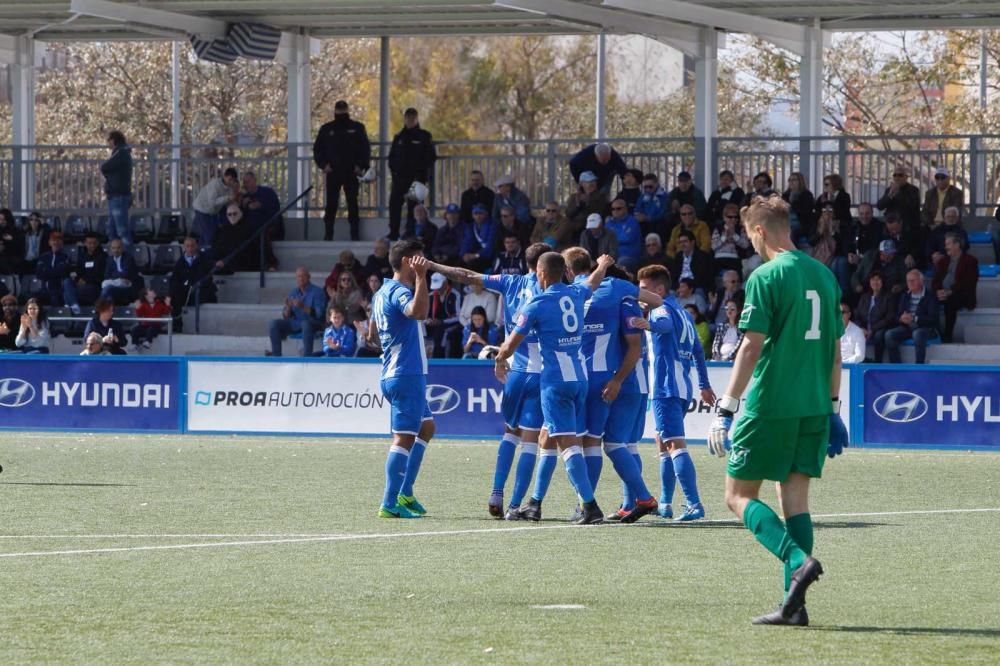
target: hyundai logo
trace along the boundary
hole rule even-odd
[[[877,415],[884,420],[895,423],[907,423],[919,420],[928,412],[928,405],[922,397],[913,393],[904,391],[895,391],[880,395],[873,403],[873,408]]]
[[[23,406],[31,402],[35,395],[35,391],[32,385],[28,382],[24,380],[16,378],[5,378],[0,381],[0,406],[5,407],[15,408]]]
[[[458,408],[460,404],[460,397],[457,391],[447,386],[439,385],[427,385],[425,394],[428,407],[431,413],[435,415],[446,414]]]

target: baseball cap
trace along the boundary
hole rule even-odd
[[[470,211],[474,214],[479,213],[484,213],[488,212],[487,208],[482,204],[475,204]]]
[[[600,227],[603,221],[603,217],[597,213],[592,213],[587,217],[586,224],[586,229],[595,229]]]
[[[404,112],[404,116],[414,116],[418,115],[418,112],[416,108],[412,107],[408,107]]]
[[[436,273],[431,276],[430,282],[430,288],[434,290],[438,289],[444,286],[446,280],[444,275],[440,273]]]
[[[579,178],[579,182],[583,183],[584,182],[596,182],[598,179],[596,175],[591,171],[586,171],[581,174]]]
[[[460,208],[457,204],[453,203],[449,203],[444,211],[447,213],[460,213]]]
[[[495,181],[495,186],[499,188],[500,186],[507,185],[513,185],[515,181],[512,175],[507,174],[507,175],[502,176]]]
[[[935,178],[942,177],[951,177],[948,169],[944,167],[938,167],[935,172]]]
[[[890,254],[894,254],[896,251],[895,243],[892,240],[888,239],[880,242],[879,247],[879,251],[885,253]]]
[[[691,174],[687,171],[682,171],[677,174],[677,180],[691,180],[692,178]]]

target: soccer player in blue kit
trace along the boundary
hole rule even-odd
[[[395,243],[390,251],[389,261],[394,273],[374,295],[368,337],[373,342],[377,334],[382,350],[381,390],[391,406],[391,428],[393,436],[385,467],[386,479],[384,495],[377,516],[384,518],[419,518],[427,511],[414,497],[413,490],[427,444],[435,432],[434,422],[426,402],[426,381],[428,368],[422,324],[428,313],[429,297],[427,278],[427,262],[423,255],[423,244],[415,239]]]

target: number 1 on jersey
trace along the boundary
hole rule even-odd
[[[810,301],[811,309],[811,323],[810,327],[805,333],[804,339],[809,340],[817,340],[821,338],[820,325],[820,319],[821,301],[818,292],[810,289],[805,292],[806,299]]]

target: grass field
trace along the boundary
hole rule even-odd
[[[853,450],[831,463],[814,493],[817,553],[828,573],[809,593],[810,628],[750,627],[749,617],[771,609],[780,599],[780,566],[741,525],[729,520],[720,500],[724,465],[694,447],[709,521],[684,527],[649,518],[635,526],[570,527],[564,521],[574,503],[562,469],[557,471],[540,525],[494,522],[485,512],[495,450],[493,442],[432,442],[416,492],[431,514],[418,522],[374,519],[382,487],[385,443],[368,440],[95,436],[4,433],[0,452],[4,523],[0,531],[0,662],[401,663],[936,663],[1000,661],[1000,583],[996,574],[1000,528],[1000,455]],[[598,497],[606,510],[616,505],[619,484],[608,464]],[[644,446],[648,480],[653,480],[653,450]]]

